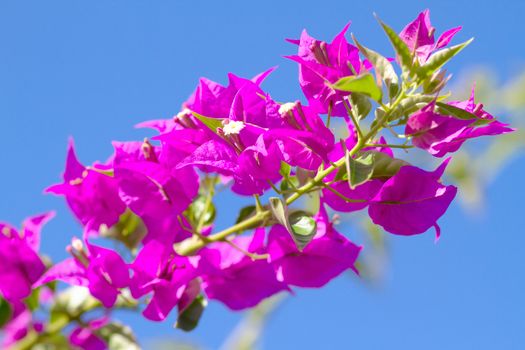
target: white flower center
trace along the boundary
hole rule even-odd
[[[182,120],[189,115],[191,115],[191,110],[187,109],[189,108],[184,108],[184,109],[177,114],[176,114],[175,118],[179,120]]]
[[[79,252],[83,250],[83,244],[81,240],[77,238],[73,238],[72,240],[72,244],[71,244],[74,250],[79,251]]]
[[[278,111],[280,115],[284,117],[296,107],[296,103],[294,102],[287,102],[289,103],[285,103],[280,106]]]
[[[241,130],[245,127],[245,124],[241,121],[230,121],[222,127],[225,135],[238,134],[239,134]]]

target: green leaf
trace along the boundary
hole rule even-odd
[[[282,225],[291,233],[291,229],[290,224],[288,220],[287,213],[287,208],[285,204],[280,197],[270,197],[269,199],[270,209],[274,218],[278,223]]]
[[[283,161],[281,161],[280,168],[280,173],[285,179],[289,177],[291,173],[292,168],[290,165]]]
[[[241,208],[240,210],[236,220],[236,224],[241,222],[252,216],[254,216],[256,212],[256,206],[252,205],[251,205]]]
[[[431,55],[427,62],[423,65],[417,69],[417,73],[420,78],[423,79],[433,74],[433,73],[461,51],[475,39],[471,38],[465,42],[457,45],[440,50]]]
[[[397,54],[402,69],[412,75],[414,68],[417,63],[414,58],[409,48],[403,40],[399,36],[395,31],[383,22],[376,16],[376,17],[383,29],[387,35],[393,47]]]
[[[390,157],[390,156],[382,152],[372,151],[374,160],[373,163],[373,169],[372,178],[388,178],[395,175],[399,170],[402,166],[409,165],[409,163],[400,159]]]
[[[381,101],[382,94],[381,90],[376,83],[372,75],[368,73],[364,73],[366,74],[355,76],[350,76],[344,77],[338,80],[333,86],[333,88],[339,90],[344,91],[361,93],[366,95],[379,102]]]
[[[315,220],[307,213],[303,211],[296,211],[289,216],[289,221],[290,223],[292,236],[299,250],[302,251],[307,244],[312,240],[315,235],[317,231],[317,225]]]
[[[389,121],[393,121],[402,116],[407,115],[413,114],[427,105],[435,99],[435,96],[429,95],[417,94],[419,95],[415,95],[408,97],[404,98],[395,109],[391,113],[391,117],[390,115]]]
[[[362,155],[355,159],[350,156],[349,152],[346,152],[345,161],[346,159],[346,165],[348,176],[348,180],[349,186],[353,189],[357,186],[368,181],[372,177],[374,165],[374,157],[373,153],[366,152]]]
[[[178,317],[175,327],[184,331],[191,331],[196,328],[203,313],[208,303],[206,299],[203,295],[198,295],[193,301]]]
[[[292,195],[293,192],[300,186],[298,178],[296,176],[292,176],[287,179],[285,179],[281,182],[280,187],[281,193],[282,191],[285,197]]]
[[[35,310],[39,307],[39,296],[40,288],[35,288],[37,289],[33,289],[30,295],[25,299],[24,298],[24,302],[30,311],[34,311]]]
[[[372,105],[368,98],[364,95],[359,93],[353,93],[348,96],[353,113],[356,115],[358,121],[364,119],[370,112],[372,108]]]
[[[345,168],[341,167],[342,168],[339,168],[334,179],[334,181],[340,181],[347,180],[348,178],[347,170],[345,166]]]
[[[315,235],[317,227],[315,221],[310,214],[304,211],[296,211],[289,215],[288,215],[286,206],[282,199],[277,197],[272,197],[269,199],[270,205],[270,209],[276,221],[280,224],[284,226],[291,235],[299,250],[302,250],[311,240]]]
[[[382,78],[390,91],[391,85],[398,85],[398,77],[391,63],[385,57],[374,51],[365,47],[358,42],[356,38],[352,34],[352,37],[355,43],[364,56],[368,59],[373,66],[378,75]]]
[[[296,170],[296,177],[298,181],[299,186],[303,186],[305,184],[311,179],[315,177],[315,172],[299,167],[297,167]]]
[[[11,306],[6,300],[1,297],[0,298],[0,329],[4,326],[10,321],[12,314],[12,310]]]
[[[438,94],[440,90],[444,87],[451,77],[451,75],[446,76],[446,70],[440,70],[433,73],[429,78],[424,80],[423,87],[423,91],[425,94],[434,95]]]
[[[191,110],[192,115],[204,124],[212,131],[217,134],[217,129],[222,127],[222,119],[219,119],[206,117],[196,112],[192,111]]]
[[[204,195],[199,195],[190,206],[191,218],[193,223],[196,224],[198,223],[202,215],[204,215],[203,222],[204,226],[210,225],[215,220],[216,214],[216,209],[213,203],[214,202],[210,202],[206,208],[207,197]],[[206,212],[203,211],[206,210]]]
[[[101,236],[110,238],[122,242],[127,248],[132,249],[137,247],[147,232],[146,228],[140,217],[139,217],[128,209],[124,213],[120,215],[118,223],[107,229],[101,229],[100,232]]]
[[[439,112],[445,115],[450,115],[463,120],[471,120],[482,119],[477,116],[463,109],[445,103],[439,102],[435,102],[438,107]]]

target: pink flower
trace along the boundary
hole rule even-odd
[[[332,223],[328,219],[326,211],[322,206],[316,218],[317,224],[317,232],[315,236],[306,246],[303,251],[299,251],[291,236],[282,225],[274,225],[269,234],[268,251],[270,256],[269,260],[276,272],[278,280],[290,285],[301,287],[318,288],[323,286],[346,270],[351,269],[357,272],[354,264],[362,248],[356,245],[335,230]]]
[[[15,345],[20,340],[24,338],[30,331],[41,332],[43,327],[42,323],[34,321],[30,310],[19,300],[10,302],[13,313],[9,322],[2,328],[3,336],[1,344],[4,349],[9,349],[11,345]]]
[[[274,270],[267,260],[253,260],[242,252],[226,243],[214,243],[201,252],[201,256],[209,261],[215,269],[202,275],[203,288],[209,299],[219,300],[232,310],[239,310],[255,306],[264,299],[281,291],[288,290],[286,284],[276,278]],[[234,238],[234,244],[251,253],[264,254],[265,250],[263,244],[265,233],[263,228],[257,228],[251,237],[247,236]]]
[[[381,226],[390,233],[401,235],[413,235],[422,233],[434,226],[436,230],[436,236],[439,237],[440,231],[437,221],[446,211],[456,194],[457,188],[453,186],[446,186],[441,183],[440,179],[450,159],[448,158],[434,171],[428,172],[413,166],[404,166],[400,168],[399,172],[385,182],[378,193],[371,201],[368,211],[373,222]]]
[[[112,250],[93,245],[86,242],[87,250],[84,250],[81,241],[75,238],[68,250],[74,257],[65,260],[51,267],[34,286],[40,286],[55,280],[60,280],[69,284],[87,287],[92,295],[96,298],[101,301],[106,308],[111,308],[115,303],[120,292],[120,289],[128,287],[129,283],[129,273],[127,265],[119,254]]]
[[[38,280],[45,271],[45,267],[42,261],[38,255],[38,251],[40,243],[40,232],[43,225],[54,216],[53,212],[29,218],[24,221],[20,232],[10,225],[5,223],[0,223],[0,293],[6,299],[10,301],[17,301],[30,295],[32,289],[32,285]]]
[[[120,216],[124,211],[126,207],[119,197],[118,192],[117,181],[112,177],[102,173],[108,169],[107,165],[103,165],[97,164],[92,167],[86,167],[79,162],[75,154],[73,140],[70,138],[67,155],[66,168],[63,177],[64,182],[50,187],[45,190],[47,192],[64,196],[68,205],[78,220],[85,226],[90,221],[92,230],[96,233],[101,225],[112,226],[118,222]]]
[[[173,251],[171,247],[154,240],[148,243],[144,246],[131,266],[133,273],[130,285],[130,290],[134,298],[139,298],[147,294],[153,294],[143,314],[148,319],[155,321],[161,321],[165,319],[171,311],[179,302],[183,302],[186,306],[195,298],[200,290],[198,285],[196,289],[193,281],[201,272],[203,266],[199,257],[185,257],[177,256]]]
[[[400,34],[400,38],[406,43],[411,50],[415,52],[420,62],[421,63],[425,63],[433,52],[446,46],[451,41],[455,34],[461,30],[461,27],[456,27],[445,32],[435,41],[434,36],[435,28],[431,26],[430,19],[430,13],[428,9],[419,14],[417,18],[405,27]]]
[[[462,109],[475,115],[479,119],[459,119],[453,116],[448,115],[444,115],[434,112],[435,105],[434,101],[418,112],[410,116],[405,129],[405,133],[412,136],[412,142],[415,146],[426,150],[435,157],[442,157],[449,153],[457,151],[466,140],[482,136],[497,135],[511,132],[515,130],[507,125],[496,120],[494,117],[483,110],[483,104],[474,104],[474,89],[468,101],[458,102],[449,102],[450,105]],[[481,121],[484,122],[481,126],[477,126],[473,123]]]
[[[193,199],[197,194],[199,185],[198,176],[192,168],[176,169],[180,156],[175,153],[164,153],[164,148],[154,147],[148,142],[128,142],[124,143],[114,142],[115,152],[113,164],[120,197],[132,211],[142,219],[148,230],[145,242],[155,239],[170,243],[187,237],[180,228],[179,216],[191,203]]]
[[[108,349],[106,342],[100,337],[96,333],[96,331],[106,325],[108,320],[107,317],[103,317],[103,318],[90,321],[85,326],[81,327],[75,327],[72,331],[69,336],[69,340],[71,344],[83,350],[104,350]]]
[[[347,76],[359,74],[363,68],[359,56],[359,52],[357,48],[346,41],[345,34],[351,24],[347,24],[339,34],[335,37],[331,43],[317,40],[312,37],[304,30],[299,40],[287,40],[292,43],[298,45],[298,55],[286,56],[299,64],[299,79],[300,85],[310,105],[321,113],[327,113],[330,105],[332,105],[332,116],[346,116],[347,112],[342,102],[343,98],[349,93],[334,90],[330,86],[341,78]]]

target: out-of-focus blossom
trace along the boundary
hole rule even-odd
[[[39,256],[38,251],[40,243],[40,232],[43,225],[54,216],[53,212],[32,217],[25,220],[22,225],[22,229],[19,231],[10,225],[5,223],[0,223],[0,294],[6,299],[12,301],[18,301],[30,295],[33,284],[41,277],[45,270],[45,266]]]

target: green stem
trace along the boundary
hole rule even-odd
[[[409,149],[415,147],[411,145],[387,144],[372,144],[368,143],[364,145],[366,146],[364,147],[385,147],[392,148]]]
[[[353,111],[347,101],[343,99],[343,103],[346,109],[348,114],[349,114],[356,129],[358,135],[358,139],[363,139],[363,133],[360,127],[357,119]]]
[[[260,212],[264,210],[262,203],[261,203],[259,195],[254,195],[254,196],[256,203],[256,208],[257,212]]]
[[[352,199],[348,197],[345,196],[338,191],[334,189],[334,188],[323,183],[324,188],[325,188],[333,193],[337,196],[349,203],[362,203],[366,202],[366,200],[356,199]]]
[[[250,258],[255,261],[256,260],[265,260],[270,256],[267,254],[258,254],[249,252],[238,245],[234,242],[228,239],[225,239],[224,242],[228,244],[234,248]]]

